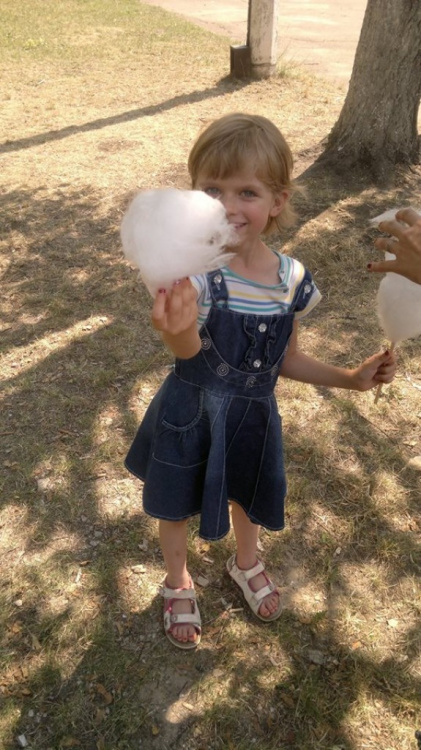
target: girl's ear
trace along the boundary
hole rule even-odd
[[[280,214],[289,198],[289,192],[285,190],[280,192],[273,195],[273,205],[269,215],[274,218]]]

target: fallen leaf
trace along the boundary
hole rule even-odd
[[[324,654],[320,651],[312,649],[308,651],[308,659],[314,664],[321,665],[325,663],[326,659]]]
[[[289,695],[285,693],[280,693],[280,698],[285,705],[289,708],[293,709],[295,706],[295,702],[293,698]]]
[[[146,573],[146,569],[145,565],[137,564],[139,565],[134,565],[131,567],[131,571],[136,574]]]
[[[313,618],[309,615],[299,615],[297,619],[298,619],[299,623],[303,625],[307,625],[311,624]]]
[[[392,618],[387,621],[388,626],[392,628],[394,628],[398,627],[399,623],[400,622],[396,619]]]
[[[106,689],[102,684],[97,684],[96,687],[97,692],[104,698],[106,704],[108,705],[113,702],[113,697]]]
[[[97,708],[96,711],[95,719],[95,723],[100,723],[105,720],[105,719],[107,715],[106,710],[101,708]]]
[[[160,732],[160,730],[158,726],[157,725],[153,725],[152,728],[152,734],[153,736],[157,736]]]
[[[42,646],[39,640],[35,634],[30,633],[32,644],[32,648],[37,651],[40,651],[42,648]]]
[[[208,628],[206,632],[208,637],[212,637],[217,634],[219,635],[223,626],[221,625],[218,626],[209,628]]]
[[[417,471],[421,471],[421,456],[415,456],[408,461],[406,465],[409,468]]]
[[[66,747],[64,748],[71,747],[80,746],[81,742],[77,739],[69,736],[70,737],[65,737],[61,742],[61,747]]]
[[[10,627],[9,625],[9,629],[13,632],[11,633],[17,634],[21,632],[23,627],[23,624],[19,621],[15,621]]]

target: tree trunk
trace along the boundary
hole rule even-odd
[[[329,137],[326,149],[319,161],[334,163],[342,170],[352,166],[367,168],[377,177],[386,177],[397,164],[419,163],[419,139],[417,129],[417,119],[421,93],[421,0],[368,0],[348,91],[341,114]]]

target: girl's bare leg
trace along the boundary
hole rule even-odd
[[[252,568],[257,563],[257,545],[260,528],[258,525],[251,522],[242,508],[236,502],[231,502],[232,514],[232,519],[237,545],[236,563],[238,567],[244,570]],[[279,604],[279,593],[275,590],[263,599],[259,612],[262,617],[267,617],[274,613],[277,609]],[[249,580],[252,590],[256,592],[268,584],[264,575],[261,573]]]
[[[187,521],[173,521],[159,520],[159,537],[167,572],[166,585],[171,588],[190,588],[190,577],[187,568]],[[183,642],[196,640],[197,636],[195,629],[191,624],[185,625],[174,625],[171,632],[176,639]],[[191,613],[191,606],[189,600],[179,600],[173,602],[173,614]]]

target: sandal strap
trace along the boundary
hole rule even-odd
[[[173,589],[166,586],[162,585],[159,593],[166,599],[189,599],[196,600],[196,592],[194,588],[184,589]]]
[[[267,586],[264,587],[255,592],[250,589],[251,596],[249,601],[254,601],[260,606],[261,601],[275,590],[274,584],[270,581]]]
[[[169,630],[173,625],[177,624],[182,625],[187,624],[191,624],[200,629],[201,625],[201,621],[200,616],[197,610],[193,613],[173,614],[171,610],[167,610],[164,614],[164,626],[166,630]]]
[[[234,564],[237,571],[237,575],[241,578],[248,582],[250,579],[263,572],[264,574],[265,570],[264,565],[258,560],[256,564],[252,568],[244,570],[239,568],[235,561]]]

